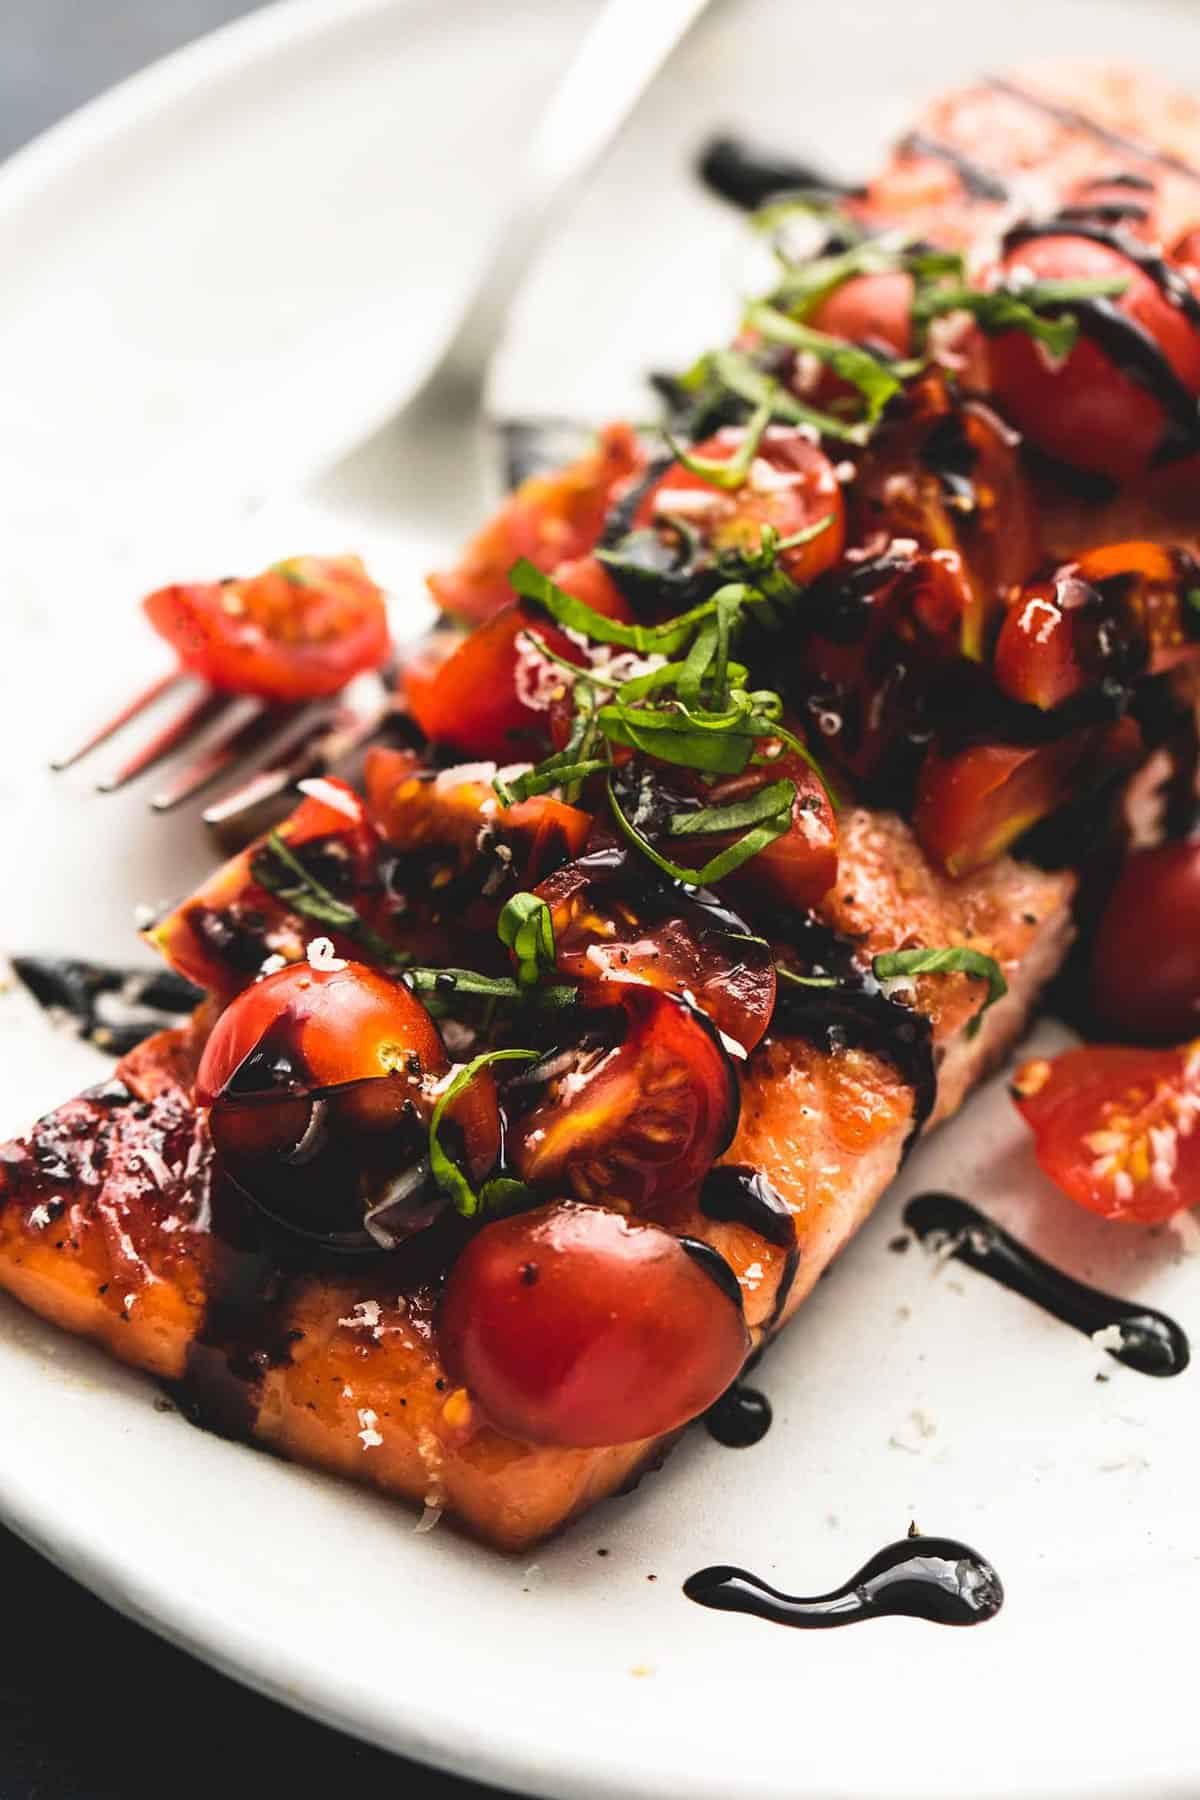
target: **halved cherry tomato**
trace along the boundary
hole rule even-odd
[[[773,960],[765,943],[740,941],[706,918],[703,907],[679,901],[680,913],[673,913],[669,900],[653,906],[603,878],[603,872],[585,862],[568,863],[535,889],[551,910],[558,969],[567,977],[584,983],[643,984],[675,995],[690,997],[719,1029],[749,1052],[765,1033],[774,1009],[776,980]]]
[[[1200,1031],[1200,841],[1170,843],[1134,852],[1126,861],[1099,923],[1091,961],[1091,994],[1096,1009],[1108,1026],[1123,1035],[1173,1043]]]
[[[817,775],[795,751],[785,751],[766,764],[751,766],[739,775],[727,777],[704,789],[700,797],[703,806],[720,807],[746,800],[766,785],[781,780],[791,780],[795,790],[790,827],[756,854],[721,885],[737,889],[751,887],[782,904],[802,910],[816,904],[836,881],[838,864],[838,828],[830,797]],[[686,867],[698,867],[737,839],[739,832],[667,839],[665,844],[673,858]]]
[[[756,552],[765,525],[771,525],[783,540],[828,518],[831,523],[811,541],[781,553],[780,567],[797,584],[807,583],[835,563],[842,553],[845,527],[841,487],[827,457],[796,427],[772,426],[765,432],[746,480],[736,490],[725,490],[679,463],[672,464],[641,499],[633,523],[647,529],[662,520],[680,519],[696,530],[713,552]],[[695,457],[724,462],[734,456],[746,439],[745,427],[727,427],[694,447]]]
[[[450,1379],[465,1386],[495,1426],[523,1440],[564,1446],[593,1447],[637,1441],[679,1428],[710,1406],[738,1375],[750,1345],[740,1306],[669,1232],[595,1207],[559,1202],[487,1226],[469,1243],[450,1271],[438,1318],[439,1345]]]
[[[411,660],[403,670],[404,693],[416,721],[431,742],[453,745],[470,755],[511,762],[548,739],[548,712],[556,696],[568,691],[571,678],[537,653],[528,635],[532,630],[556,656],[582,666],[587,658],[578,646],[546,618],[518,604],[508,604],[449,647],[447,655],[441,646]],[[606,615],[627,621],[632,617],[626,602],[599,562],[588,556],[555,569],[554,578],[567,592]]]
[[[565,560],[582,557],[598,540],[606,515],[619,489],[643,467],[644,454],[630,426],[618,423],[604,428],[595,451],[551,475],[530,477],[470,543],[456,568],[428,576],[428,584],[437,603],[451,614],[473,622],[484,620],[511,602],[508,574],[515,562],[525,556],[547,573]]]
[[[280,562],[254,578],[213,583],[167,586],[147,596],[142,605],[153,627],[174,647],[184,667],[221,689],[288,703],[338,692],[356,674],[384,663],[391,648],[384,599],[357,557],[323,558],[304,556]]]
[[[602,1201],[645,1212],[659,1200],[681,1198],[695,1188],[732,1137],[739,1110],[739,1088],[729,1060],[708,1020],[681,1000],[646,986],[600,987],[596,996],[624,1013],[625,1033],[620,1043],[585,1054],[576,1068],[551,1082],[543,1099],[510,1127],[509,1156],[522,1179],[543,1189],[572,1190],[580,1199]]]
[[[963,876],[1001,856],[1023,832],[1055,811],[1107,766],[1120,766],[1134,759],[1141,735],[1127,718],[1112,726],[1089,727],[1035,747],[987,743],[946,755],[935,748],[928,754],[919,777],[914,826],[926,853],[950,875]]]
[[[255,977],[268,955],[279,952],[295,959],[303,955],[305,943],[324,929],[296,912],[255,880],[254,864],[265,847],[261,839],[222,865],[193,893],[144,934],[175,970],[202,987],[225,999]],[[362,800],[347,784],[330,776],[303,784],[308,790],[294,812],[278,826],[279,835],[334,895],[367,910],[378,886],[376,867],[377,838],[368,822]],[[354,941],[326,927],[340,955],[354,955]]]
[[[901,271],[852,277],[838,286],[814,309],[807,322],[813,327],[830,335],[870,347],[879,346],[900,356],[908,356],[911,344],[912,277]]]
[[[1188,597],[1200,582],[1200,570],[1191,552],[1148,541],[1124,541],[1085,551],[1068,570],[1094,586],[1113,591],[1129,630],[1146,643],[1152,672],[1161,672],[1187,657],[1200,654],[1200,615]]]
[[[997,687],[1011,698],[1046,710],[1054,707],[1087,685],[1088,677],[1078,658],[1075,626],[1078,613],[1097,606],[1099,597],[1084,581],[1068,577],[1032,584],[1011,599],[995,648],[993,672]]]
[[[1200,1044],[1199,1040],[1178,1049],[1160,1050],[1088,1046],[1050,1060],[1037,1059],[1018,1069],[1012,1090],[1016,1104],[1035,1135],[1035,1153],[1043,1169],[1071,1199],[1109,1219],[1152,1224],[1200,1202]]]
[[[1146,469],[1162,443],[1171,420],[1160,396],[1098,342],[1084,333],[1059,367],[1027,332],[1012,330],[989,340],[990,389],[1003,410],[1038,447],[1067,463],[1121,480],[1130,480]],[[1125,280],[1127,288],[1110,303],[1161,352],[1183,402],[1200,393],[1200,332],[1145,271],[1114,247],[1066,232],[1032,239],[1011,248],[1000,265],[1005,275],[1022,270],[1035,280],[1110,278]]]

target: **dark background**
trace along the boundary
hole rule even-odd
[[[225,1793],[235,1800],[261,1791],[272,1800],[339,1800],[349,1795],[414,1796],[436,1800],[495,1800],[495,1791],[459,1781],[360,1745],[249,1693],[122,1618],[0,1530],[0,1800],[210,1800]],[[171,49],[253,8],[246,0],[0,0],[0,156],[5,156],[74,107]]]

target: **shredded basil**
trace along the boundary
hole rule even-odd
[[[836,375],[854,386],[862,396],[865,406],[863,425],[869,428],[878,421],[887,403],[903,387],[900,379],[886,363],[849,341],[816,330],[768,304],[755,303],[748,308],[745,318],[747,326],[760,332],[768,341],[782,344],[813,356]]]
[[[415,993],[419,994],[426,1009],[433,1017],[442,1017],[457,1011],[460,1000],[475,998],[491,1003],[519,1003],[549,1009],[574,1006],[578,997],[578,990],[573,984],[547,984],[524,990],[512,977],[494,977],[459,968],[410,967],[403,971],[401,979]]]
[[[484,1183],[479,1192],[475,1191],[465,1173],[446,1151],[440,1141],[440,1129],[447,1107],[464,1091],[483,1068],[504,1061],[537,1061],[541,1053],[535,1050],[514,1048],[488,1051],[478,1056],[457,1071],[436,1103],[429,1124],[429,1149],[431,1173],[440,1190],[445,1193],[461,1216],[468,1219],[474,1218],[497,1206],[512,1206],[514,1200],[523,1201],[529,1191],[524,1184],[502,1177]]]
[[[517,981],[520,988],[525,991],[537,984],[543,974],[555,968],[555,937],[550,909],[544,900],[529,892],[522,892],[510,897],[500,912],[497,929],[501,942],[512,951],[517,960]]]
[[[659,852],[625,814],[616,798],[610,772],[607,785],[610,804],[615,821],[626,839],[664,873],[685,885],[695,887],[711,885],[733,872],[786,831],[790,824],[794,790],[789,782],[789,803],[773,816],[757,825],[697,870],[676,863]]]
[[[307,870],[278,831],[272,831],[251,860],[251,873],[254,880],[295,912],[354,939],[372,959],[392,968],[404,967],[410,959],[369,926],[353,905],[339,899]]]
[[[672,836],[702,835],[737,830],[773,819],[785,808],[789,815],[795,799],[795,783],[783,780],[766,785],[749,797],[724,806],[706,807],[690,812],[672,814],[667,828]]]
[[[1007,993],[1007,982],[997,962],[990,956],[966,946],[955,947],[914,949],[881,954],[874,957],[872,966],[875,977],[881,981],[923,973],[961,972],[987,982],[988,990],[983,1005],[967,1027],[967,1036],[974,1036],[978,1029],[984,1012]]]
[[[1079,332],[1078,320],[1068,311],[1059,311],[1073,302],[1117,296],[1127,288],[1127,281],[1120,277],[1053,281],[1036,281],[1020,287],[1002,285],[986,290],[962,285],[928,286],[914,296],[912,316],[915,331],[920,338],[931,319],[958,311],[970,313],[984,333],[990,336],[1014,329],[1025,331],[1056,357],[1065,357],[1076,344]]]
[[[673,455],[682,466],[711,485],[723,490],[735,490],[744,484],[772,416],[774,393],[772,388],[766,395],[746,427],[745,437],[732,456],[725,460],[698,456],[680,446],[670,432],[664,429],[663,434]]]

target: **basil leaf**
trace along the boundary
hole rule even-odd
[[[784,965],[776,963],[776,976],[796,986],[821,988],[835,988],[844,985],[841,979],[835,976],[802,976]]]
[[[708,601],[658,626],[632,625],[606,617],[564,591],[527,559],[521,557],[509,571],[509,584],[518,595],[543,607],[560,625],[584,633],[592,642],[616,644],[644,655],[658,653],[673,654],[687,643],[700,623],[712,615],[713,603]]]
[[[495,778],[491,784],[504,805],[510,806],[560,787],[566,788],[605,768],[606,762],[600,759],[590,759],[574,763],[562,761],[562,753],[557,753],[554,757],[548,758],[534,769],[508,782]]]
[[[354,939],[371,958],[387,967],[403,967],[410,959],[367,925],[353,905],[339,899],[307,870],[278,831],[272,831],[261,848],[252,856],[250,868],[253,880],[295,912]]]
[[[901,390],[902,383],[885,363],[857,345],[814,329],[765,304],[755,303],[746,312],[746,324],[772,342],[780,343],[813,356],[836,375],[852,384],[863,396],[866,409],[864,423],[868,427],[876,423],[888,401]]]
[[[863,423],[849,423],[832,415],[801,403],[760,370],[743,351],[719,350],[711,353],[709,359],[713,378],[721,386],[757,408],[771,395],[772,416],[786,422],[811,425],[822,434],[857,444],[865,443],[870,433]]]
[[[873,960],[872,968],[876,978],[882,981],[897,977],[926,973],[961,972],[986,981],[988,989],[983,1005],[967,1027],[967,1036],[974,1036],[978,1030],[984,1012],[1007,992],[1007,982],[997,962],[990,956],[965,946],[917,949],[879,954]]]
[[[456,1072],[436,1103],[429,1124],[429,1149],[431,1173],[440,1190],[446,1194],[462,1217],[470,1219],[479,1215],[484,1205],[483,1195],[492,1184],[485,1184],[483,1192],[477,1195],[465,1173],[443,1148],[438,1134],[447,1108],[484,1067],[504,1061],[536,1061],[541,1053],[535,1050],[519,1049],[500,1049],[481,1054]]]
[[[627,818],[614,795],[611,772],[608,778],[608,795],[614,819],[628,841],[669,877],[687,886],[700,887],[717,882],[741,866],[789,828],[791,815],[790,807],[771,820],[761,823],[698,869],[691,869],[673,862],[658,851]]]
[[[1128,281],[1118,277],[1036,282],[1017,288],[1002,285],[986,290],[966,286],[930,287],[915,295],[912,316],[919,335],[931,319],[958,311],[969,312],[986,335],[995,335],[1015,328],[1026,332],[1058,358],[1068,355],[1079,335],[1078,321],[1068,312],[1060,315],[1058,310],[1074,301],[1115,296],[1125,291]]]
[[[741,829],[773,818],[786,808],[789,819],[795,799],[795,786],[791,781],[781,780],[767,785],[745,799],[722,806],[701,808],[693,812],[671,815],[668,827],[671,836],[700,835]]]
[[[555,968],[555,943],[552,917],[546,902],[530,892],[521,892],[510,898],[500,912],[497,929],[501,942],[517,957],[517,985],[523,989],[533,987],[543,975]]]
[[[670,764],[713,774],[739,774],[745,769],[760,731],[746,728],[750,722],[744,712],[709,715],[679,707],[672,709],[634,709],[615,705],[602,707],[598,716],[603,733],[613,743],[636,750]]]
[[[775,388],[773,387],[764,397],[747,426],[745,437],[732,456],[725,460],[698,456],[682,448],[668,430],[664,429],[663,435],[674,457],[683,467],[713,486],[723,490],[735,490],[744,484],[772,416]]]
[[[578,998],[578,989],[572,984],[543,985],[524,992],[513,978],[485,976],[474,971],[454,968],[409,967],[403,971],[402,981],[420,996],[427,1011],[434,1017],[442,1017],[456,1010],[455,1001],[463,997],[477,998],[493,1003],[522,1003],[548,1009],[573,1006]]]

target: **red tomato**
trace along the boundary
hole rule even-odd
[[[337,558],[299,557],[274,565],[258,577],[216,583],[167,586],[149,595],[142,604],[153,627],[174,647],[183,666],[218,688],[280,702],[300,701],[335,693],[359,672],[381,666],[390,651],[385,601],[356,556]]]
[[[1172,247],[1170,255],[1172,261],[1200,277],[1200,228],[1191,228],[1182,235]]]
[[[914,822],[917,837],[928,855],[950,876],[966,875],[1001,856],[1023,832],[1058,809],[1104,767],[1130,761],[1141,738],[1131,720],[1113,726],[1087,728],[1039,746],[978,745],[947,756],[934,747],[927,756],[919,777]]]
[[[625,1036],[617,1045],[583,1053],[577,1067],[550,1082],[544,1098],[510,1127],[509,1155],[521,1178],[544,1189],[571,1189],[581,1199],[604,1201],[646,1212],[656,1200],[683,1197],[695,1188],[730,1140],[739,1114],[739,1089],[731,1064],[708,1020],[671,994],[631,985],[612,989],[612,1005],[624,1011]]]
[[[913,284],[911,275],[899,271],[853,277],[840,285],[820,303],[807,320],[812,327],[830,335],[868,346],[880,346],[901,356],[908,356],[911,345],[911,316]]]
[[[1098,1014],[1116,1033],[1170,1043],[1200,1032],[1200,841],[1167,844],[1134,852],[1126,861],[1099,924],[1091,960],[1091,994]]]
[[[682,905],[680,915],[672,916],[669,904],[648,917],[644,898],[641,905],[628,894],[605,883],[587,863],[572,862],[549,877],[535,890],[550,908],[554,929],[557,966],[567,978],[585,983],[643,984],[680,996],[689,995],[718,1028],[749,1051],[764,1036],[774,1009],[776,980],[773,960],[765,944],[741,942],[705,919],[703,907]]]
[[[526,635],[532,629],[555,655],[582,666],[586,659],[579,646],[534,609],[513,602],[494,614],[456,643],[440,661],[436,651],[415,657],[403,670],[404,691],[412,714],[430,742],[451,744],[469,755],[509,762],[544,744],[549,732],[548,711],[556,694],[568,691],[570,678],[537,656]],[[555,569],[554,578],[566,591],[606,616],[628,621],[631,617],[627,603],[601,565],[590,556]]]
[[[792,781],[795,791],[790,827],[725,880],[732,888],[753,887],[774,901],[802,910],[815,905],[836,881],[838,865],[838,827],[830,798],[818,777],[798,753],[786,751],[767,764],[750,767],[741,774],[720,779],[701,793],[702,804],[717,807],[746,799],[768,784],[783,779]],[[743,834],[736,832],[666,840],[670,856],[685,866],[699,867]]]
[[[998,688],[1013,699],[1045,709],[1051,709],[1087,685],[1088,678],[1076,655],[1075,616],[1098,597],[1084,582],[1067,578],[1031,584],[1011,600],[995,647],[993,673]]]
[[[1085,552],[1062,573],[1073,573],[1093,586],[1110,585],[1119,590],[1120,604],[1128,629],[1145,641],[1152,672],[1160,672],[1187,658],[1200,654],[1200,620],[1185,596],[1196,587],[1196,563],[1189,552],[1146,541],[1134,540],[1105,545]]]
[[[1102,346],[1083,334],[1060,368],[1027,333],[1016,329],[989,340],[990,389],[1005,412],[1038,447],[1067,463],[1121,480],[1129,480],[1145,470],[1164,436],[1169,419],[1159,398],[1116,365]],[[1005,275],[1021,269],[1040,281],[1114,276],[1127,282],[1126,290],[1112,303],[1159,346],[1176,378],[1189,395],[1200,395],[1200,333],[1146,272],[1112,246],[1065,234],[1033,239],[1010,250],[1000,266]]]
[[[645,457],[631,427],[618,423],[605,427],[595,450],[575,463],[548,475],[528,478],[468,546],[456,568],[429,576],[428,584],[437,603],[451,614],[472,622],[482,621],[512,602],[508,576],[514,563],[525,556],[547,573],[566,560],[581,557],[597,543],[607,513],[622,485],[639,472]]]
[[[1035,1135],[1035,1154],[1043,1169],[1069,1197],[1105,1218],[1151,1224],[1200,1202],[1200,1040],[1177,1049],[1158,1050],[1087,1046],[1050,1060],[1037,1059],[1018,1069],[1013,1088],[1015,1102]]]
[[[654,1437],[682,1426],[710,1406],[739,1374],[750,1344],[741,1308],[670,1233],[595,1207],[561,1201],[484,1227],[451,1267],[438,1318],[439,1344],[450,1379],[465,1386],[496,1427],[528,1442],[576,1447],[597,1447]]]
[[[779,562],[784,571],[797,585],[810,582],[839,559],[844,542],[845,522],[841,488],[830,461],[798,428],[780,426],[767,428],[746,481],[734,491],[724,490],[678,463],[672,464],[642,498],[634,518],[635,527],[649,528],[662,518],[683,517],[715,552],[755,552],[759,547],[763,525],[770,525],[785,539],[829,517],[831,524],[810,542],[783,553]],[[696,457],[727,462],[745,441],[745,427],[729,427],[693,447]]]

